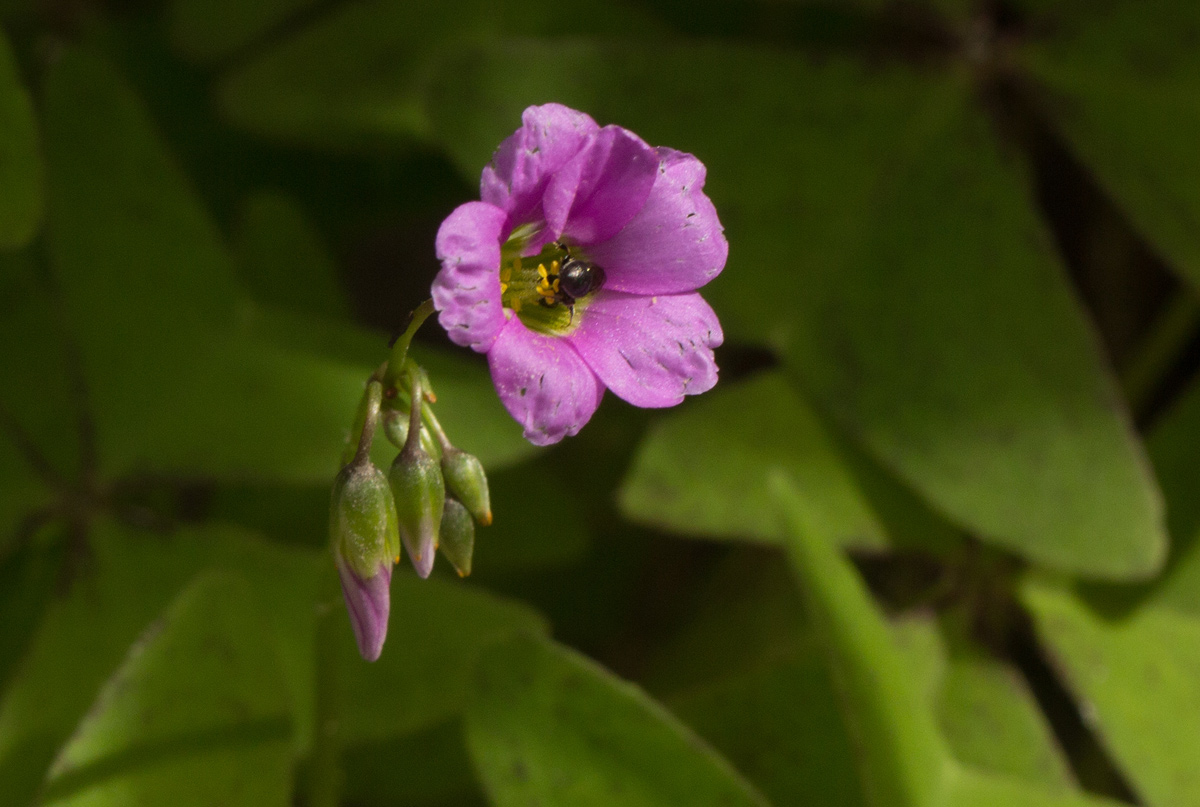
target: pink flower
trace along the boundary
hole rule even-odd
[[[435,244],[442,266],[431,291],[440,322],[454,342],[487,354],[496,391],[531,442],[545,446],[577,433],[595,412],[606,388],[638,407],[666,407],[713,388],[718,376],[712,350],[724,339],[713,309],[695,291],[722,271],[729,251],[715,209],[703,190],[706,169],[694,156],[665,148],[651,148],[634,133],[617,126],[600,127],[587,115],[557,104],[526,108],[522,127],[500,145],[481,177],[481,201],[462,204],[442,224]]]

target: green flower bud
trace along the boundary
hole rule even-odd
[[[418,574],[424,578],[429,576],[433,566],[445,501],[445,485],[439,464],[414,440],[410,439],[393,463],[388,478],[395,501],[400,536]]]
[[[398,561],[400,545],[396,510],[386,475],[367,460],[345,466],[335,479],[331,499],[330,524],[331,544],[345,602],[360,653],[365,660],[374,661],[379,657],[386,638],[390,605],[389,592],[393,561]]]
[[[458,499],[447,497],[442,518],[440,534],[441,539],[440,546],[442,552],[457,571],[460,577],[470,575],[475,538],[475,522],[467,508]]]
[[[397,511],[387,477],[369,461],[345,466],[335,479],[331,497],[330,532],[335,554],[360,577],[367,578],[374,576],[384,564],[389,568],[398,557],[400,550]]]
[[[479,524],[487,527],[492,521],[492,516],[487,478],[481,463],[476,457],[453,447],[446,447],[442,457],[442,468],[447,489],[465,505],[467,509]]]
[[[397,410],[389,410],[384,413],[382,418],[384,433],[388,440],[398,448],[403,448],[407,441],[409,430],[409,416]],[[438,456],[439,452],[435,439],[429,433],[427,429],[421,428],[420,435],[422,447],[431,455]]]

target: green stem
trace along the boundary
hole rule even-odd
[[[420,374],[415,366],[409,369],[409,386],[410,394],[409,417],[409,428],[405,445],[402,449],[402,455],[410,455],[418,451],[420,447],[421,421],[421,412],[424,407],[422,399],[423,392]]]
[[[425,301],[413,311],[408,327],[394,343],[391,354],[383,380],[385,389],[395,388],[404,370],[409,348],[414,335],[428,317],[434,313],[434,302],[430,299]]]
[[[421,402],[422,415],[425,423],[436,439],[443,452],[451,448],[452,445],[440,422],[430,407]]]
[[[371,377],[360,400],[350,432],[351,438],[344,449],[340,462],[343,467],[353,462],[364,462],[369,453],[378,421],[383,400],[383,386],[380,379],[385,366],[381,366]],[[357,441],[353,439],[355,435],[359,435]]]
[[[1132,410],[1136,413],[1142,412],[1182,349],[1200,326],[1200,302],[1186,289],[1175,295],[1169,303],[1165,311],[1155,322],[1151,331],[1144,339],[1138,351],[1121,374],[1121,383]]]
[[[332,564],[327,564],[322,579],[322,592],[317,615],[316,636],[315,724],[313,749],[307,785],[308,807],[339,807],[344,773],[341,761],[341,683],[342,633],[346,628],[347,618],[343,607],[338,576]]]

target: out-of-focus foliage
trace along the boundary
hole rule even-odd
[[[690,805],[1190,807],[1200,801],[1194,746],[1200,731],[1200,340],[1200,6],[1189,0],[712,0],[451,0],[151,0],[135,3],[0,1],[0,805],[37,805]],[[473,198],[481,168],[530,103],[561,102],[700,158],[731,247],[727,270],[705,290],[725,328],[721,386],[671,412],[638,412],[609,396],[584,432],[552,450],[534,450],[497,401],[484,362],[425,327],[414,348],[430,375],[446,431],[488,467],[496,525],[479,529],[473,578],[395,572],[390,636],[378,663],[358,659],[325,543],[328,493],[364,383],[432,282],[436,225],[455,205]],[[373,457],[384,466],[396,451],[378,440]]]
[[[37,227],[42,205],[41,164],[38,148],[36,127],[31,101],[17,74],[17,68],[7,40],[0,31],[0,188],[4,189],[0,202],[0,248],[10,248],[23,245],[32,237]]]

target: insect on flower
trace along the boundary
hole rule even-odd
[[[599,125],[587,115],[555,103],[525,109],[522,127],[500,145],[481,176],[481,201],[462,204],[443,222],[436,241],[442,267],[431,289],[440,322],[453,341],[486,354],[497,393],[532,443],[549,444],[576,433],[590,419],[607,388],[636,407],[665,407],[712,388],[718,377],[713,351],[724,338],[714,312],[696,291],[722,271],[729,249],[714,207],[703,191],[706,168],[692,155],[665,148],[653,148],[625,128]]]

